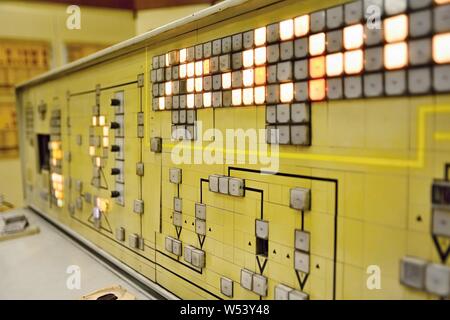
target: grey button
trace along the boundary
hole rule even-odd
[[[294,56],[294,42],[292,41],[285,41],[287,42],[282,42],[280,45],[280,56],[281,60],[289,60],[293,58]]]
[[[301,60],[295,61],[294,68],[294,75],[296,80],[304,80],[308,78],[308,72],[309,74],[308,65],[308,59],[303,59],[305,60]]]
[[[203,57],[203,45],[201,44],[196,46],[195,47],[195,59],[197,60],[201,60]]]
[[[212,79],[212,82],[213,90],[220,90],[221,88],[221,81],[222,75],[220,74],[216,75],[214,75]]]
[[[368,24],[365,24],[365,44],[369,46],[380,44],[382,43],[383,39],[383,29],[379,28],[369,28]]]
[[[432,51],[431,46],[431,39],[422,39],[424,40],[419,40],[411,41],[409,44],[409,54],[410,64],[413,65],[417,65],[428,64],[431,60]]]
[[[277,109],[276,105],[270,105],[266,106],[266,123],[271,124],[275,124],[276,122]]]
[[[382,69],[383,67],[383,48],[381,47],[377,47],[375,48],[367,49],[366,51],[365,66],[365,70],[368,71],[377,71]]]
[[[230,59],[231,59],[229,54],[225,55],[220,56],[219,61],[220,71],[229,71],[231,67],[230,63]]]
[[[444,5],[438,6],[434,8],[434,26],[435,32],[443,32],[450,31],[450,4],[446,5]]]
[[[223,91],[222,96],[222,105],[225,107],[227,107],[231,106],[232,98],[232,93],[229,89],[228,91]]]
[[[327,15],[326,13],[327,23],[327,27],[330,29],[341,27],[344,21],[344,10],[343,6],[339,6],[333,8],[327,9]]]
[[[425,11],[415,12],[410,14],[409,21],[409,30],[410,36],[414,37],[418,37],[428,35],[432,30],[432,14],[431,10],[423,10]]]
[[[210,58],[210,72],[214,74],[215,73],[219,72],[219,57],[215,56]]]
[[[277,44],[273,45],[271,45],[267,47],[267,61],[270,63],[275,63],[279,61],[280,57],[280,52],[279,45]]]
[[[279,137],[278,135],[278,140],[279,144],[286,145],[290,144],[290,126],[286,125],[284,126],[277,126]]]
[[[355,98],[361,98],[362,96],[362,77],[358,76],[353,76],[355,77],[348,77],[344,79],[344,91],[345,97],[350,99]]]
[[[413,94],[425,94],[430,92],[432,87],[431,80],[431,68],[422,68],[420,69],[413,69],[409,70],[408,75],[408,84],[409,92]]]
[[[172,78],[176,80],[177,79],[179,78],[179,66],[175,66],[173,67],[172,68]]]
[[[239,34],[233,35],[232,38],[232,47],[233,51],[238,51],[242,50],[243,38],[242,34],[240,32]]]
[[[292,80],[292,62],[290,61],[285,61],[287,62],[278,63],[277,68],[277,77],[278,81],[283,82],[285,82],[289,80]]]
[[[212,54],[212,43],[210,42],[208,42],[203,44],[203,54],[205,58],[209,58]]]
[[[294,88],[294,93],[295,101],[302,102],[307,101],[309,96],[308,91],[308,82],[304,81],[306,82],[299,82],[295,83]]]
[[[167,80],[171,80],[172,78],[172,72],[171,67],[167,67],[166,69],[165,67],[165,79]]]
[[[356,2],[352,2],[345,5],[345,23],[348,25],[357,23],[361,21],[363,17],[363,10],[362,1],[354,1]]]
[[[158,69],[159,67],[159,58],[160,57],[156,56],[152,58],[152,69]]]
[[[267,87],[266,102],[269,103],[278,103],[279,101],[279,85],[270,85],[268,86]]]
[[[327,80],[327,86],[328,90],[327,91],[327,95],[330,100],[335,100],[344,98],[343,97],[343,88],[342,79],[340,78],[333,78]]]
[[[342,30],[338,30],[336,31],[328,32],[327,35],[327,51],[330,53],[338,52],[342,50],[343,46],[342,47],[343,38],[343,34]]]
[[[270,83],[276,83],[277,81],[277,66],[275,65],[271,65],[267,66],[267,82]]]
[[[221,91],[219,92],[213,92],[212,97],[212,103],[213,107],[221,107],[222,105],[222,93]]]
[[[290,137],[291,141],[291,144],[295,145],[306,146],[311,146],[310,127],[306,125],[294,125],[292,126],[291,127],[291,133]]]
[[[204,76],[203,83],[203,89],[206,91],[211,91],[212,89],[212,77],[210,76],[206,76],[205,78]]]
[[[173,96],[172,99],[172,108],[175,109],[179,109],[179,96]]]
[[[366,97],[379,97],[383,96],[383,74],[382,73],[378,73],[374,74],[364,75],[364,93]]]
[[[323,9],[322,11],[318,11],[311,14],[310,17],[310,29],[312,33],[319,32],[324,30],[326,25],[325,16],[325,12]]]
[[[232,87],[235,88],[239,88],[243,86],[242,76],[242,72],[240,71],[235,71],[233,72],[232,73]]]
[[[294,53],[296,58],[303,58],[307,56],[308,54],[308,38],[306,37],[304,38],[302,38],[295,40],[294,45]]]
[[[186,60],[187,62],[191,62],[195,60],[195,49],[194,47],[190,47],[186,49]]]
[[[220,55],[222,52],[222,43],[221,39],[216,39],[218,40],[214,40],[212,44],[212,54],[215,55]]]
[[[290,119],[290,105],[288,104],[280,104],[278,105],[277,106],[277,123],[289,123]]]
[[[231,37],[226,37],[222,39],[222,53],[227,53],[231,52],[232,46],[232,41]]]
[[[179,98],[180,109],[182,109],[186,108],[186,95],[180,95]]]
[[[279,41],[279,25],[280,24],[277,23],[267,26],[266,31],[266,39],[268,43],[271,43]]]
[[[179,124],[179,111],[172,111],[172,124]]]
[[[449,92],[450,90],[450,65],[443,65],[441,66],[436,66],[435,65],[433,74],[434,76],[433,84],[434,88],[437,92]]]
[[[291,105],[291,119],[293,123],[306,123],[310,122],[310,107],[308,104],[304,103],[295,103]]]
[[[242,68],[243,64],[242,57],[242,52],[237,52],[239,53],[234,53],[232,56],[232,66],[233,70],[237,70]]]
[[[409,7],[414,10],[423,8],[431,6],[433,0],[409,0]]]
[[[252,29],[251,31],[245,32],[243,35],[243,46],[245,49],[249,49],[253,47],[254,41],[254,32]]]
[[[385,13],[388,15],[393,15],[401,13],[406,11],[407,7],[407,0],[387,0],[389,1],[385,1]]]
[[[403,70],[399,71],[385,72],[385,91],[386,95],[391,96],[395,96],[405,94],[406,90],[406,72]]]

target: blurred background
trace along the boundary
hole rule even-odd
[[[22,184],[19,160],[19,151],[14,89],[15,85],[52,69],[86,56],[104,48],[188,15],[212,5],[219,1],[203,0],[95,0],[9,1],[0,0],[0,178],[0,197],[15,207],[22,206]],[[81,30],[70,30],[66,28],[66,21],[69,15],[66,11],[69,5],[78,5],[81,10]]]

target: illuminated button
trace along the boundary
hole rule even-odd
[[[211,92],[207,92],[203,94],[203,105],[206,109],[207,108],[212,106],[212,96]]]
[[[411,13],[409,17],[410,22],[409,31],[410,35],[413,37],[418,37],[428,35],[432,30],[432,14],[431,10],[426,10],[418,12],[412,13]]]
[[[386,69],[390,70],[403,68],[407,66],[408,62],[408,45],[403,42],[402,43],[390,44],[386,45],[384,49],[384,62]]]
[[[186,98],[186,102],[187,108],[191,109],[194,108],[195,104],[195,99],[194,94],[188,94]]]
[[[166,82],[165,85],[165,91],[166,95],[172,95],[172,82]]]
[[[234,88],[238,88],[242,87],[243,82],[242,77],[242,72],[240,71],[236,71],[232,72],[232,87]]]
[[[234,89],[236,90],[232,90],[232,105],[234,106],[238,106],[242,105],[242,90],[240,89]]]
[[[280,30],[280,39],[283,40],[289,40],[293,38],[294,36],[294,23],[293,19],[288,19],[290,20],[281,21],[280,24],[279,28]]]
[[[394,96],[403,95],[406,91],[406,72],[403,70],[399,71],[387,72],[385,74],[385,93],[389,96]]]
[[[274,24],[267,26],[266,39],[267,43],[271,43],[279,41],[279,24]],[[256,38],[255,40],[256,43]],[[256,33],[255,36],[256,37]]]
[[[345,18],[345,22],[348,26],[349,25],[357,23],[361,21],[363,17],[363,10],[362,1],[360,0],[358,1],[352,2],[345,5],[344,9],[345,13],[344,12]]]
[[[192,93],[195,89],[195,82],[194,78],[189,78],[186,83],[187,87],[187,91],[188,93]]]
[[[263,27],[255,29],[254,34],[254,40],[255,46],[260,46],[265,44],[266,42],[266,36],[267,32],[266,27]],[[247,39],[248,43],[246,47],[247,48],[253,47],[251,46],[253,45],[249,45],[250,41],[250,39]],[[248,38],[250,38],[249,36]]]
[[[230,63],[230,59],[231,59],[229,54],[225,55],[221,55],[219,61],[220,71],[229,71],[231,68]]]
[[[222,74],[222,87],[223,89],[227,89],[231,88],[232,83],[231,79],[232,81],[231,73],[224,73],[226,74]]]
[[[325,11],[323,10],[321,11],[315,12],[310,15],[310,28],[311,32],[319,32],[324,30],[325,28],[326,23],[325,16]]]
[[[433,70],[433,86],[436,92],[449,92],[450,90],[450,66],[448,65],[444,65],[442,66],[435,66]]]
[[[304,60],[295,61],[294,70],[294,75],[296,80],[304,80],[308,78],[309,71],[308,64],[308,59],[304,59]]]
[[[406,39],[408,35],[408,16],[404,14],[403,15],[395,16],[384,20],[385,40],[389,43],[395,42],[402,41]]]
[[[207,91],[211,91],[212,89],[212,77],[210,76],[208,76],[203,78],[203,88]]]
[[[350,99],[357,98],[361,98],[362,96],[362,77],[358,76],[353,76],[355,77],[348,77],[344,79],[344,94],[346,98]]]
[[[374,74],[365,75],[364,78],[364,95],[367,97],[379,97],[383,96],[383,74],[381,73],[376,73]]]
[[[434,8],[434,28],[436,33],[450,31],[450,5],[442,5],[444,6],[439,6]],[[450,3],[449,1],[448,1],[444,3]]]
[[[271,124],[276,124],[276,119],[277,109],[276,105],[271,105],[266,107],[266,123]]]
[[[325,99],[326,95],[326,83],[325,79],[320,79],[316,80],[311,80],[309,83],[309,96],[312,101],[321,101]]]
[[[232,69],[235,70],[241,69],[243,65],[243,62],[242,53],[240,52],[236,53],[235,52],[232,56]]]
[[[338,30],[336,31],[328,32],[326,36],[327,38],[327,50],[330,54],[331,53],[342,51],[343,47],[343,32],[342,30]]]
[[[187,50],[186,55],[186,60],[187,62],[191,62],[195,60],[195,49],[194,47],[190,47],[185,50]]]
[[[309,32],[309,28],[310,22],[309,15],[304,15],[294,19],[294,23],[295,35],[297,37],[302,37],[308,34]]]
[[[401,13],[406,11],[407,7],[407,0],[388,0],[390,1],[385,1],[385,13],[388,15],[393,15]]]
[[[383,32],[381,28],[370,28],[367,23],[364,28],[365,40],[365,44],[369,46],[371,46],[376,45],[382,43],[383,39]]]
[[[294,84],[292,83],[286,83],[284,84],[280,84],[280,101],[283,103],[288,103],[292,101],[294,97]]]
[[[277,80],[281,82],[292,80],[292,62],[290,61],[286,61],[288,62],[283,62],[278,64],[277,67]]]
[[[335,53],[337,54],[327,55],[326,58],[326,72],[328,77],[338,76],[342,74],[343,73],[344,65],[344,55],[341,53]]]
[[[255,60],[255,65],[257,65],[257,66],[265,64],[267,60],[266,57],[266,49],[265,47],[255,48],[254,58]]]
[[[431,61],[432,57],[432,49],[431,40],[429,39],[422,39],[424,40],[419,40],[411,41],[409,44],[409,52],[410,64],[415,66],[420,65],[427,64]]]
[[[245,87],[249,87],[253,85],[254,81],[254,69],[247,69],[243,71],[243,84]]]
[[[242,90],[243,92],[242,91],[243,98],[242,96],[243,104],[246,105],[252,105],[254,101],[254,95],[253,88],[246,88]]]
[[[277,123],[289,123],[290,119],[290,105],[288,104],[280,104],[278,105],[277,106]]]
[[[316,34],[309,37],[309,51],[312,56],[319,55],[323,54],[325,50],[325,33],[319,33],[321,34]]]
[[[164,97],[160,97],[159,100],[159,108],[160,110],[164,110],[165,108],[165,99]]]
[[[327,15],[326,13],[327,23],[327,27],[330,29],[334,29],[342,26],[342,25],[344,21],[344,11],[343,6],[338,6],[333,8],[327,9]]]
[[[253,49],[251,49],[243,52],[243,65],[245,68],[252,67],[254,63],[254,53]]]
[[[346,74],[356,74],[360,73],[363,69],[364,60],[363,55],[363,51],[361,50],[357,50],[353,51],[349,51],[345,52],[344,58],[345,62],[345,70]]]
[[[431,72],[431,68],[423,68],[419,69],[413,69],[409,70],[408,75],[408,84],[409,92],[413,94],[425,94],[430,92],[432,87]]]
[[[253,47],[254,39],[254,31],[248,31],[243,34],[243,45],[244,49],[249,49]],[[265,35],[265,32],[264,33]]]
[[[435,62],[441,64],[450,62],[450,33],[444,33],[446,34],[435,35],[433,38],[433,58]]]
[[[363,44],[364,40],[363,33],[364,27],[360,24],[356,25],[355,25],[344,28],[344,47],[348,50],[356,49],[360,48]]]
[[[287,42],[282,42],[280,45],[280,56],[281,60],[291,60],[294,56],[294,42],[292,41],[285,41]]]
[[[213,108],[214,107],[221,107],[222,105],[222,92],[213,92],[212,99]]]
[[[240,32],[239,34],[233,35],[232,38],[232,48],[234,52],[242,50],[242,46],[243,40],[242,35]]]
[[[187,68],[186,64],[183,64],[179,66],[179,77],[182,78],[186,78],[187,74]]]
[[[203,65],[202,61],[199,61],[195,62],[195,75],[198,76],[202,76],[203,72]]]
[[[254,69],[255,80],[254,81],[256,85],[264,85],[266,82],[266,68],[264,67],[259,67]],[[244,77],[245,79],[245,76]]]
[[[270,63],[274,63],[278,62],[280,58],[280,54],[279,45],[277,44],[273,45],[271,45],[267,47],[267,61]]]
[[[210,74],[210,59],[207,59],[203,61],[203,73],[204,75],[209,74]]]
[[[203,55],[206,59],[207,58],[211,57],[212,53],[212,43],[210,42],[208,42],[203,44]]]
[[[296,39],[294,43],[294,53],[296,58],[303,58],[307,56],[308,54],[308,43],[309,39],[307,38],[302,38],[300,39]]]
[[[222,53],[227,53],[231,52],[232,48],[232,41],[231,37],[226,37],[222,39]]]
[[[277,81],[277,66],[275,65],[269,65],[267,68],[267,82],[270,83],[276,83]]]
[[[268,87],[267,85],[266,101],[269,103],[278,103],[279,101],[279,85],[269,85]]]
[[[195,59],[198,60],[202,59],[203,57],[203,45],[200,44],[200,45],[195,46]]]
[[[210,60],[210,73],[214,74],[219,72],[219,57],[215,56],[217,57],[211,57]]]
[[[254,96],[255,104],[260,105],[260,104],[264,104],[266,99],[266,90],[265,86],[254,87]]]
[[[376,47],[378,48],[373,48],[365,50],[365,70],[368,71],[377,71],[382,69],[383,67],[383,48],[381,47]]]
[[[306,81],[302,81],[304,82],[296,82],[294,86],[294,95],[295,101],[299,102],[303,102],[308,100],[309,96],[308,86],[308,82]]]
[[[187,51],[186,49],[182,49],[179,51],[180,63],[185,63],[187,58]]]
[[[326,69],[325,64],[325,57],[323,56],[319,56],[321,57],[312,58],[309,63],[310,75],[313,78],[320,78],[324,76],[325,74]]]
[[[228,107],[231,106],[232,100],[232,94],[231,90],[227,91],[224,91],[222,94],[222,103],[224,107]]]
[[[166,67],[170,66],[170,56],[168,52],[166,55],[165,53],[165,65]]]
[[[195,74],[195,63],[193,62],[187,64],[187,77],[193,77]]]
[[[327,82],[327,95],[328,99],[332,100],[341,99],[343,98],[343,90],[342,79],[340,78],[334,78],[332,79],[328,79]]]
[[[203,79],[201,78],[195,78],[195,91],[197,92],[201,92],[203,89]]]
[[[212,54],[215,55],[220,55],[222,52],[222,41],[219,39],[215,40],[214,40],[212,44]]]

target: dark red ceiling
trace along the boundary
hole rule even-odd
[[[212,4],[219,1],[209,0],[46,0],[44,1],[32,0],[38,2],[47,2],[60,3],[70,5],[101,7],[120,9],[135,10],[141,10],[148,9],[165,7],[186,5],[195,4]]]

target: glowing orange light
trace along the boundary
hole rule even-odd
[[[210,72],[210,59],[207,59],[203,61],[203,73],[205,74],[209,74]]]
[[[319,79],[317,80],[311,80],[309,83],[309,91],[310,99],[313,101],[320,101],[325,99],[326,95],[326,84],[325,79]]]
[[[160,97],[159,100],[159,108],[160,110],[164,110],[165,108],[165,99],[164,97]]]
[[[323,56],[319,56],[321,57],[318,57],[310,59],[310,64],[309,62],[310,70],[310,76],[313,78],[319,78],[324,76],[325,74],[325,57]]]
[[[407,66],[408,62],[408,45],[404,42],[400,42],[402,43],[390,44],[386,45],[384,49],[384,62],[386,69],[390,70],[403,68]]]
[[[195,91],[197,92],[201,92],[203,89],[203,78],[195,78]]]
[[[255,84],[258,85],[262,85],[266,83],[266,67],[259,67],[257,68],[256,68],[254,72],[255,72]]]
[[[195,82],[194,78],[188,78],[186,84],[187,92],[190,93],[194,92],[195,86]]]
[[[187,64],[187,76],[189,77],[193,77],[195,74],[195,63],[193,62]]]
[[[199,61],[195,62],[195,75],[197,76],[201,76],[203,73],[203,65],[202,61]]]
[[[170,82],[166,82],[165,85],[165,91],[166,95],[171,95],[172,93],[172,82],[168,81]]]
[[[186,98],[186,100],[187,108],[191,109],[194,108],[195,104],[195,98],[194,94],[188,94]]]

